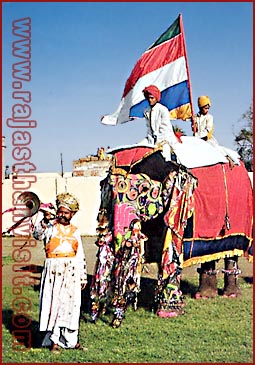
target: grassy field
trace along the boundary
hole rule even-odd
[[[121,326],[117,329],[111,328],[112,312],[106,313],[95,324],[91,322],[89,312],[89,301],[88,290],[84,293],[80,327],[80,341],[83,347],[87,347],[87,351],[62,350],[59,355],[52,354],[47,350],[40,347],[42,337],[38,330],[39,293],[38,280],[32,282],[28,277],[22,285],[22,294],[14,293],[13,288],[7,277],[3,278],[2,293],[2,363],[33,363],[37,362],[46,363],[52,362],[63,363],[121,363],[125,362],[134,363],[253,363],[253,304],[252,265],[241,257],[240,266],[242,273],[239,278],[239,284],[242,294],[236,299],[225,299],[220,295],[214,299],[205,301],[191,299],[198,286],[198,276],[194,267],[184,270],[183,274],[182,289],[186,297],[185,315],[174,318],[159,318],[151,310],[155,279],[148,277],[143,277],[141,282],[140,305],[136,312],[130,306]],[[31,337],[30,348],[26,348],[19,343],[17,333],[14,333],[15,320],[18,315],[18,307],[23,314],[19,317],[20,323],[28,324],[27,329]],[[8,273],[8,268],[12,263],[11,257],[8,252],[3,256],[2,267],[3,273]],[[29,300],[30,305],[22,308],[17,300],[18,296]],[[218,287],[223,288],[223,275],[219,273]],[[35,276],[39,277],[40,273],[36,272]],[[220,268],[223,262],[219,262]]]

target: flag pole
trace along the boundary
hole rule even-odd
[[[60,153],[61,165],[61,175],[63,178],[63,160],[62,153]]]
[[[190,74],[188,62],[186,46],[185,36],[183,23],[182,18],[182,14],[179,14],[180,22],[180,28],[181,32],[183,35],[184,51],[186,67],[187,71],[188,81],[188,87],[190,96],[191,114],[191,125],[193,132],[193,136],[195,133],[196,129],[193,117],[194,113],[192,98],[192,92],[190,78]]]

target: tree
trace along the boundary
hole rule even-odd
[[[248,171],[253,171],[253,108],[251,104],[249,108],[242,116],[242,120],[246,122],[245,126],[241,129],[237,135],[235,135],[235,143],[237,147],[237,151],[241,157],[242,161],[244,162],[245,166]]]

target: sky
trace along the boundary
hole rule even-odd
[[[74,160],[96,154],[99,147],[113,147],[134,144],[146,136],[145,122],[137,121],[115,126],[104,125],[99,121],[103,115],[112,114],[117,108],[120,102],[126,81],[139,58],[173,22],[181,12],[183,19],[194,112],[198,112],[197,99],[199,95],[209,95],[212,104],[210,112],[214,117],[215,130],[214,135],[221,145],[235,150],[234,136],[245,125],[242,116],[249,108],[252,102],[253,68],[252,30],[253,14],[253,2],[64,2],[23,2],[17,3],[7,2],[2,4],[2,32],[3,36],[2,57],[2,86],[3,90],[2,111],[2,134],[5,138],[5,165],[11,166],[18,161],[12,157],[14,128],[8,127],[6,121],[12,117],[12,108],[17,102],[13,97],[12,72],[13,64],[21,59],[12,56],[12,43],[19,39],[12,31],[12,22],[19,19],[31,17],[31,80],[22,82],[22,91],[29,91],[32,98],[29,104],[31,111],[30,119],[37,121],[37,127],[28,129],[33,139],[29,144],[31,155],[29,161],[36,165],[36,172],[61,172],[61,154],[64,172],[72,171]],[[187,135],[193,135],[189,122],[178,121],[174,124],[183,129]]]

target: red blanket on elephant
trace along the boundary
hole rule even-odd
[[[252,241],[253,207],[252,191],[250,179],[244,165],[241,161],[239,165],[235,165],[231,171],[228,163],[217,163],[212,165],[192,168],[187,169],[198,179],[198,185],[193,192],[194,206],[193,214],[188,220],[184,233],[182,250],[184,267],[194,264],[222,258],[226,256],[236,255],[240,256],[244,254],[252,259],[253,250]],[[155,152],[152,148],[138,147],[124,150],[118,149],[115,153],[115,169],[128,167],[130,171],[135,171],[141,173],[145,172],[153,179],[159,181],[164,185],[167,174],[168,164],[163,160],[160,151]],[[170,224],[170,227],[174,233],[177,230]],[[174,165],[171,161],[170,165]],[[150,243],[154,237],[152,236]]]
[[[253,209],[251,184],[250,180],[243,164],[239,166],[235,165],[233,170],[230,169],[229,164],[219,164],[211,166],[197,168],[191,169],[193,175],[198,178],[198,186],[194,192],[195,212],[193,224],[193,239],[210,238],[222,238],[222,235],[231,235],[241,233],[251,238],[252,230],[252,207]],[[226,214],[229,218],[230,229],[228,230],[226,226]]]

